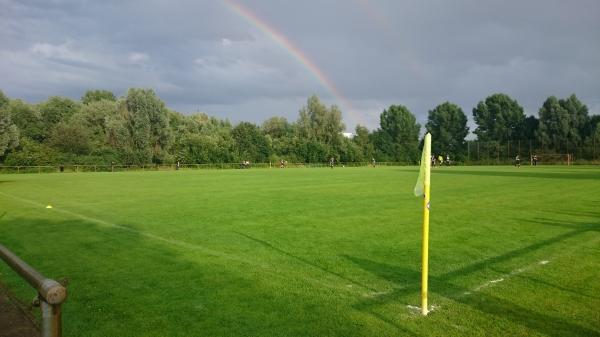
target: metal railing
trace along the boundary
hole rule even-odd
[[[0,165],[0,173],[44,173],[67,172],[115,172],[138,171],[170,171],[178,169],[177,164],[156,164],[134,165],[55,165],[33,166],[6,166]],[[221,170],[251,168],[280,168],[280,162],[267,162],[265,163],[250,163],[249,167],[245,167],[239,163],[217,163],[195,164],[181,163],[179,169],[208,170]],[[318,168],[329,167],[329,163],[301,163],[289,162],[284,166],[288,168]],[[336,162],[335,167],[357,167],[372,166],[372,162]],[[416,163],[402,162],[377,162],[375,166],[399,166],[416,165]]]
[[[0,244],[0,257],[16,272],[38,292],[38,299],[40,304],[42,315],[41,327],[42,337],[58,337],[62,336],[61,312],[61,305],[65,300],[67,296],[67,292],[65,287],[56,281],[45,277],[18,257],[4,246]]]

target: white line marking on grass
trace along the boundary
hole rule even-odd
[[[422,315],[420,306],[407,305],[406,307],[408,308],[410,313],[417,315]],[[440,308],[440,307],[436,305],[432,305],[428,308],[427,315],[432,312]]]
[[[96,218],[91,217],[64,209],[53,207],[53,211],[59,212],[77,218],[102,225],[106,227],[111,227],[153,239],[159,241],[165,242],[173,245],[183,247],[188,249],[201,251],[207,254],[221,257],[225,257],[243,262],[248,262],[244,260],[226,253],[221,252],[197,245],[174,239],[171,239],[125,226],[113,223]],[[36,206],[45,207],[43,204],[30,200],[0,192],[1,195],[15,199]]]
[[[375,291],[363,294],[363,297],[368,298],[376,298],[378,297],[387,295],[392,293],[393,291],[392,290],[388,291],[379,291],[381,292]]]
[[[419,312],[420,314],[421,307],[411,305],[407,305],[407,308],[411,311]]]
[[[500,279],[491,280],[484,283],[477,287],[472,290],[474,292],[480,291],[480,290],[497,283],[504,281],[504,278],[498,278]]]
[[[166,238],[161,236],[120,225],[63,209],[53,207],[51,210],[84,220],[102,225],[106,227],[116,228],[128,232],[143,236],[151,239],[187,249],[201,252],[205,254],[218,257],[259,267],[269,274],[276,276],[284,280],[289,280],[289,278],[278,272],[279,268],[267,264],[245,259],[238,256],[215,250],[178,240]],[[321,286],[333,289],[344,290],[354,293],[360,290],[345,286],[331,284],[318,279],[302,275],[294,277],[300,279]],[[39,207],[46,207],[41,203],[2,192],[0,192],[0,195]]]
[[[496,284],[504,281],[513,276],[520,274],[537,266],[544,265],[548,264],[551,261],[547,260],[543,260],[525,267],[519,268],[512,271],[504,275],[500,278],[488,281],[476,287],[469,291],[464,292],[462,295],[470,295],[475,292],[479,292],[481,290],[492,286]]]

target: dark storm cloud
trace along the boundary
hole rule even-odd
[[[446,100],[459,104],[468,115],[478,101],[495,92],[505,92],[515,98],[533,115],[548,95],[565,96],[575,92],[596,114],[600,111],[600,2],[596,1],[410,1],[326,0],[322,1],[242,1],[244,5],[283,34],[313,61],[351,103],[355,112],[343,114],[348,130],[358,123],[376,128],[380,111],[391,104],[405,104],[424,122],[428,110]],[[281,115],[293,120],[308,95],[316,93],[327,102],[344,105],[305,67],[288,51],[221,1],[30,1],[0,1],[0,88],[10,96],[38,102],[53,94],[79,98],[86,89],[109,89],[122,96],[129,87],[153,87],[170,107],[185,112],[200,110],[237,121],[244,120],[259,122],[272,115]]]

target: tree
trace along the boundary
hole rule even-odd
[[[79,103],[68,98],[56,96],[54,96],[39,105],[39,110],[41,114],[42,121],[43,121],[46,128],[49,128],[62,121],[69,120],[67,119],[78,111],[79,111],[80,107]]]
[[[531,140],[536,138],[537,131],[539,127],[539,119],[534,116],[528,116],[525,120],[524,122],[523,137],[525,140]]]
[[[369,131],[365,126],[357,125],[355,129],[355,136],[352,140],[358,147],[362,155],[361,161],[370,161],[375,155],[375,150],[371,135]]]
[[[78,120],[89,129],[96,139],[96,147],[105,144],[106,136],[106,123],[109,118],[118,114],[118,103],[110,100],[103,100],[93,101],[83,106],[80,112],[72,116],[71,120]]]
[[[267,139],[270,144],[270,147],[272,152],[270,160],[276,162],[284,158],[288,160],[296,158],[294,148],[292,141],[294,138],[295,126],[289,123],[285,117],[273,117],[264,121],[261,128]]]
[[[105,134],[106,143],[117,155],[120,162],[127,164],[137,163],[133,148],[132,139],[128,126],[129,125],[125,112],[121,111],[119,113],[107,116],[105,120]],[[142,162],[146,163],[147,161]]]
[[[316,162],[323,161],[332,156],[339,160],[339,152],[341,148],[343,139],[342,132],[346,126],[342,123],[341,112],[338,107],[334,105],[329,108],[325,105],[321,103],[317,96],[313,95],[307,101],[307,105],[300,110],[298,120],[296,124],[297,138],[296,140],[299,147],[299,153],[302,153],[306,161]]]
[[[12,122],[11,117],[8,110],[9,100],[1,90],[0,92],[0,157],[3,157],[7,151],[11,150],[18,146],[19,142],[19,132],[17,126]]]
[[[50,138],[50,144],[62,152],[71,154],[80,155],[88,154],[92,148],[92,138],[93,136],[91,130],[84,124],[82,120],[76,120],[71,122],[61,122],[56,125]]]
[[[566,99],[559,100],[559,104],[568,112],[569,118],[569,140],[573,145],[580,146],[585,138],[591,134],[591,128],[590,119],[588,115],[588,107],[579,101],[579,100],[574,93]]]
[[[10,112],[11,118],[14,123],[19,129],[21,137],[26,137],[41,142],[47,133],[45,130],[45,126],[42,121],[40,113],[35,105],[31,105],[19,99],[10,101],[8,108]]]
[[[232,129],[232,134],[235,144],[235,150],[238,160],[248,160],[252,162],[266,162],[270,154],[270,148],[267,140],[265,136],[257,126],[251,123],[246,122],[242,122]]]
[[[83,96],[82,95],[81,102],[84,104],[89,104],[93,102],[104,100],[113,101],[113,102],[117,101],[115,96],[112,92],[105,90],[87,90]]]
[[[512,99],[508,95],[499,93],[487,97],[485,101],[480,101],[477,106],[473,110],[473,114],[477,127],[474,132],[480,141],[496,141],[503,142],[514,139],[521,139],[523,136],[523,125],[525,118],[524,111],[517,101]]]
[[[570,119],[569,112],[563,108],[556,97],[550,96],[545,101],[539,111],[539,121],[538,136],[546,148],[551,148],[555,151],[562,151],[566,150],[566,145],[568,141],[570,132]]]
[[[375,140],[376,149],[381,157],[377,159],[414,162],[417,161],[419,156],[418,149],[420,126],[416,121],[415,117],[405,106],[399,105],[391,105],[389,108],[384,110],[380,116],[380,128],[376,133]]]
[[[34,141],[26,137],[22,137],[19,144],[18,151],[11,151],[6,155],[4,163],[11,166],[27,165],[31,166],[42,165],[51,165],[57,163],[58,153],[48,145]]]
[[[351,139],[344,137],[343,139],[339,158],[341,162],[356,162],[365,161],[365,157],[361,148],[358,144]]]
[[[269,136],[273,139],[281,138],[285,137],[289,135],[292,128],[286,118],[282,117],[273,117],[264,121],[261,128],[265,134]]]
[[[592,134],[592,128],[591,121],[588,115],[588,111],[587,107],[579,101],[575,95],[572,95],[566,99],[558,99],[554,96],[548,97],[539,111],[539,129],[538,135],[545,145],[556,151],[563,152],[570,152],[577,146],[581,146],[585,138]]]
[[[169,127],[168,112],[163,101],[158,98],[152,89],[137,89],[133,88],[128,90],[124,103],[124,107],[126,110],[126,118],[128,122],[128,128],[131,138],[131,142],[136,162],[141,163],[151,161],[157,163],[163,162],[167,159],[169,147],[172,140],[172,136]]]
[[[9,105],[10,99],[6,96],[2,90],[0,90],[0,109]]]
[[[215,163],[232,162],[238,158],[234,157],[234,141],[231,134],[232,130],[231,124],[226,120],[220,120],[201,113],[186,116],[173,111],[169,113],[170,127],[174,135],[174,139],[171,148],[171,152],[177,160],[187,163]]]
[[[596,142],[600,143],[600,115],[592,115],[594,116],[590,116],[590,120],[591,130],[589,140],[592,144],[596,144]]]
[[[449,154],[458,159],[464,155],[466,143],[464,138],[468,135],[469,129],[467,126],[467,117],[459,106],[452,103],[446,102],[439,105],[429,112],[426,127],[427,131],[432,134],[432,153],[439,154]]]

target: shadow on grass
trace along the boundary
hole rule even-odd
[[[598,231],[600,224],[587,224],[585,225],[580,225],[574,230],[543,240],[537,242],[527,246],[504,253],[504,254],[487,259],[456,270],[443,275],[444,278],[452,278],[481,270],[489,266],[513,259],[517,257],[522,256],[539,249],[565,240],[589,231]],[[566,225],[564,226],[573,229],[575,227]]]
[[[65,335],[80,336],[146,336],[159,334],[166,336],[193,336],[199,334],[209,336],[325,335],[334,336],[367,335],[362,327],[353,325],[354,319],[346,312],[341,312],[315,298],[286,294],[288,284],[268,283],[268,276],[258,281],[246,272],[255,268],[241,269],[225,260],[196,253],[188,254],[189,250],[124,229],[106,226],[83,220],[52,221],[44,219],[4,218],[0,223],[2,230],[1,242],[45,275],[52,278],[66,276],[70,278],[69,297],[63,308],[63,325]],[[1,273],[0,279],[22,290],[22,299],[30,298],[33,289],[21,287],[23,282],[15,273]],[[332,275],[343,276],[276,248],[266,242],[246,236],[260,244]]]
[[[268,242],[237,231],[232,232],[262,245],[285,256],[289,257],[306,265],[319,270],[325,273],[342,279],[350,283],[371,291],[375,291],[375,289],[356,281],[336,272],[327,269],[323,267],[318,265],[313,262],[301,257],[294,255],[275,246]]]
[[[235,233],[260,244],[283,255],[287,256],[300,262],[304,264],[317,269],[323,272],[334,276],[342,279],[352,284],[356,285],[373,292],[376,290],[363,284],[353,280],[345,276],[322,267],[306,259],[292,254],[274,246],[268,242],[260,239],[255,238],[246,234],[233,231]],[[375,312],[370,312],[370,314],[382,321],[394,327],[403,333],[404,336],[418,336],[413,332],[395,323],[391,320],[383,315],[379,314]]]
[[[452,169],[446,170],[437,170],[431,173],[434,175],[461,175],[482,176],[486,176],[518,178],[538,178],[542,179],[585,180],[592,180],[596,181],[600,180],[600,171],[570,172],[559,173],[553,172],[537,172],[528,170],[526,171],[515,168],[515,172],[499,171],[485,171],[463,170],[456,170]]]
[[[516,275],[513,277],[519,278],[538,284],[556,289],[560,291],[569,293],[574,295],[586,297],[591,299],[600,300],[600,296],[595,296],[586,294],[582,292],[578,292],[571,289],[566,288],[562,286],[541,280],[532,277],[521,275]]]
[[[208,256],[209,263],[203,263],[203,259],[189,259],[186,249],[168,243],[143,236],[133,231],[101,225],[83,220],[50,221],[45,219],[5,218],[1,223],[3,243],[46,276],[54,278],[65,276],[70,278],[69,297],[63,308],[63,327],[65,336],[144,336],[160,334],[166,336],[182,335],[194,336],[200,331],[211,336],[243,335],[266,335],[272,328],[259,318],[280,302],[266,296],[267,291],[238,273],[235,269],[223,267],[227,264]],[[23,285],[23,281],[14,273],[0,274],[0,280],[9,280],[8,284],[19,290],[25,300],[34,290]],[[279,323],[286,318],[282,315],[277,318]]]
[[[2,243],[13,252],[45,276],[57,280],[65,277],[69,280],[67,301],[62,306],[63,317],[62,322],[64,335],[84,335],[90,331],[104,331],[111,335],[101,323],[135,321],[136,312],[122,303],[134,304],[137,300],[142,302],[156,289],[144,283],[146,270],[154,263],[162,263],[176,259],[176,255],[168,250],[153,249],[137,234],[82,220],[51,220],[40,218],[4,218],[0,223],[3,232]],[[8,272],[0,276],[1,280],[14,289],[21,300],[29,300],[36,291],[8,267],[2,265]],[[153,251],[152,259],[147,259],[143,265],[130,263],[132,256],[142,250]],[[154,326],[157,319],[149,316],[147,320],[148,326]],[[126,289],[137,289],[139,293],[132,291],[127,295]],[[33,313],[40,313],[35,308]]]
[[[599,332],[576,324],[571,321],[557,317],[536,312],[519,305],[498,297],[479,292],[475,294],[466,295],[472,291],[456,285],[451,282],[453,278],[461,276],[488,268],[492,265],[521,256],[539,249],[562,241],[590,231],[598,231],[600,227],[600,222],[589,224],[565,224],[560,227],[566,227],[574,230],[485,260],[456,270],[437,277],[430,276],[429,282],[430,288],[440,295],[468,306],[483,313],[501,317],[549,336],[600,336]],[[420,290],[420,271],[410,269],[351,256],[345,255],[343,256],[364,270],[392,283],[396,284],[399,288],[393,292],[361,301],[354,306],[358,310],[376,314],[372,308],[390,302],[397,302],[410,303],[419,298]],[[572,291],[569,291],[579,296],[590,296]],[[556,224],[540,222],[551,226]]]

